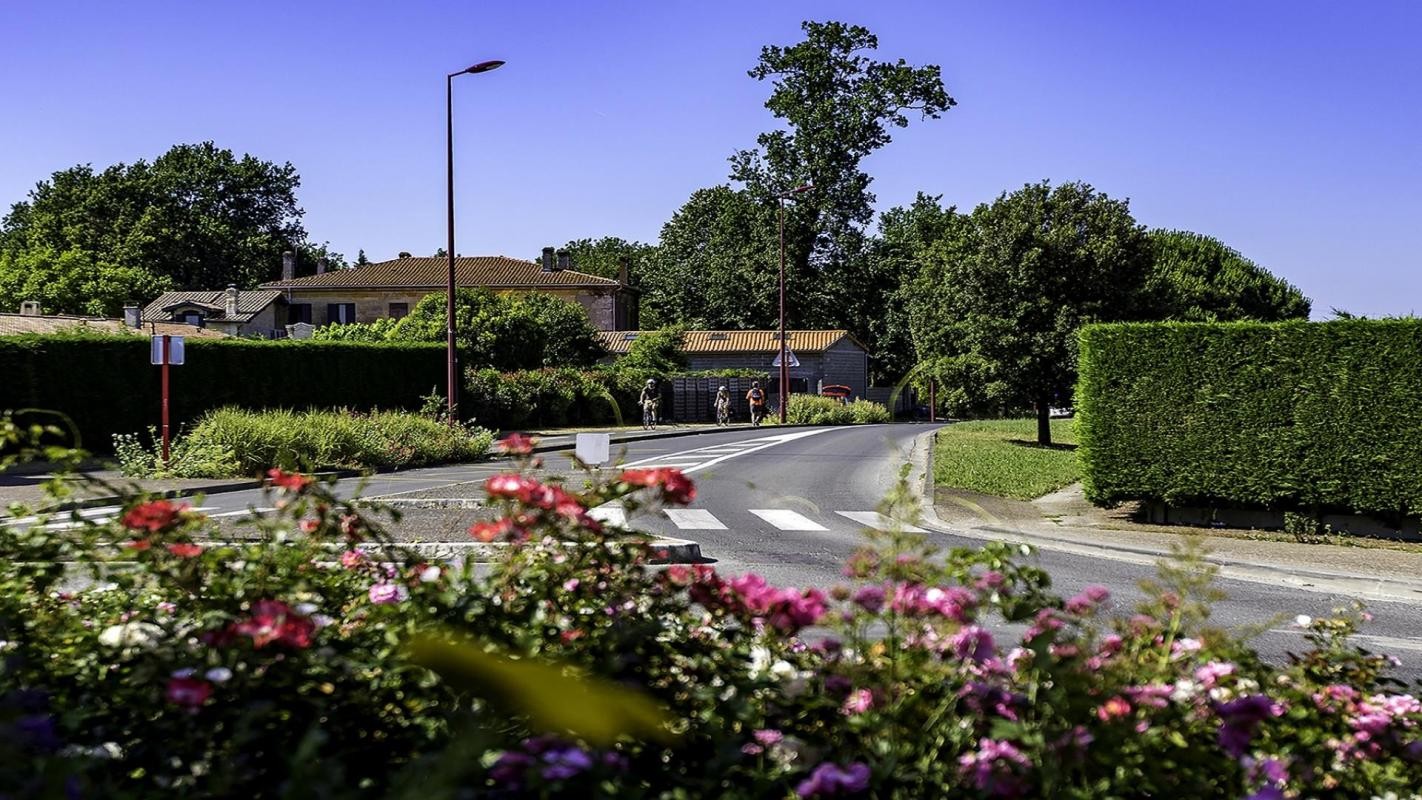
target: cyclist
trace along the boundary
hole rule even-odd
[[[643,424],[644,428],[654,427],[657,420],[657,412],[660,400],[660,396],[655,379],[648,379],[639,397],[639,405],[643,411]]]
[[[752,424],[758,426],[763,418],[765,413],[765,394],[758,381],[752,383],[751,389],[747,392],[746,399],[750,406],[750,411]]]
[[[728,388],[723,385],[719,387],[715,400],[715,406],[718,425],[730,425],[730,404],[731,400]]]

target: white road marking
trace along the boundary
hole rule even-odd
[[[749,512],[759,517],[780,530],[791,531],[824,531],[829,530],[821,525],[794,511],[786,509],[748,509]]]
[[[588,514],[607,526],[623,528],[627,528],[627,518],[626,509],[622,506],[614,503],[610,503],[591,509]]]
[[[728,528],[706,509],[665,509],[664,512],[668,517],[680,530],[724,530]]]
[[[893,520],[876,511],[857,512],[836,511],[837,514],[858,523],[863,526],[882,531],[891,531],[896,529],[896,524]],[[925,529],[911,525],[903,524],[897,526],[901,530],[912,533],[928,533]]]
[[[276,510],[276,508],[259,508],[225,512],[214,514],[210,514],[208,518],[219,518],[243,515],[252,515],[266,513]]]
[[[668,454],[659,455],[622,465],[626,468],[634,467],[645,468],[662,465],[671,466],[682,466],[674,464],[665,464],[670,460],[679,460],[684,456],[711,456],[708,460],[681,469],[685,474],[705,469],[730,459],[806,437],[830,432],[835,428],[816,429],[764,437],[745,441],[746,447],[733,452],[720,454],[707,452],[713,450],[723,450],[728,446],[724,443]]]

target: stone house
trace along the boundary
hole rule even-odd
[[[166,292],[142,308],[141,317],[142,323],[173,323],[214,330],[231,336],[255,336],[269,338],[280,338],[284,336],[287,313],[287,304],[282,292],[273,290],[239,290],[233,285],[222,291]]]
[[[293,277],[290,258],[284,263],[282,280],[262,284],[262,290],[282,293],[288,313],[282,324],[306,323],[317,326],[334,323],[369,322],[382,318],[403,318],[425,295],[446,290],[449,264],[445,257],[404,257],[349,269],[335,270],[302,277]],[[638,320],[638,291],[627,284],[626,268],[617,280],[571,270],[568,256],[549,247],[543,250],[542,263],[503,256],[456,257],[455,261],[456,287],[488,289],[498,294],[540,292],[578,303],[586,310],[593,326],[600,330],[625,330],[635,328]]]
[[[787,330],[787,345],[792,357],[790,371],[791,392],[819,394],[827,386],[848,386],[850,399],[867,396],[869,355],[866,348],[846,330]],[[779,331],[774,330],[750,330],[746,331],[686,331],[681,350],[687,357],[688,369],[693,371],[754,370],[770,375],[770,394],[778,394],[779,369],[774,362],[780,351]],[[625,355],[641,332],[635,331],[606,331],[600,334],[602,343],[612,356]]]

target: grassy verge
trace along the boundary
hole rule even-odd
[[[1033,499],[1079,481],[1080,470],[1075,451],[1076,440],[1073,419],[1052,420],[1052,447],[1041,447],[1036,444],[1036,421],[1031,419],[963,422],[947,426],[938,433],[933,458],[935,481],[940,486],[964,489],[985,494],[1023,500]]]

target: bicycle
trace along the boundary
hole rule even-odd
[[[645,430],[655,429],[657,424],[657,402],[654,400],[648,400],[643,402],[642,428]]]
[[[719,426],[729,426],[731,422],[730,402],[721,402],[716,404],[716,424]]]
[[[751,422],[754,427],[759,427],[761,423],[764,419],[766,414],[766,408],[764,404],[759,404],[751,406]]]

